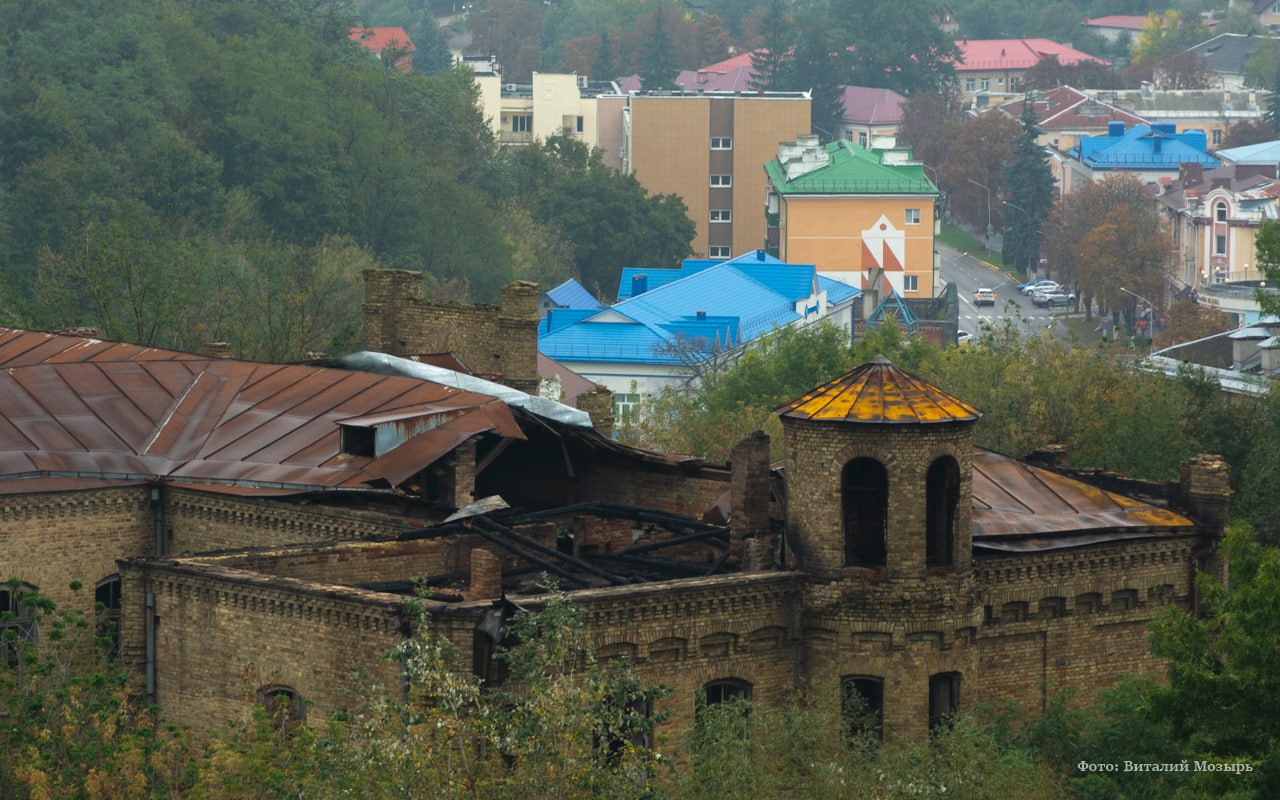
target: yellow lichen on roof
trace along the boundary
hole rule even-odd
[[[789,418],[800,419],[899,424],[973,421],[980,417],[982,413],[972,406],[894,365],[881,355],[874,360],[775,409],[775,413]]]

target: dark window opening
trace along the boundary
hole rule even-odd
[[[1215,212],[1216,220],[1219,221],[1227,221],[1228,209],[1227,205],[1223,203],[1216,204]]]
[[[497,609],[490,609],[481,623],[473,632],[472,670],[474,675],[480,679],[483,686],[494,687],[504,684],[509,679],[509,664],[498,652],[498,645],[504,642],[504,634],[502,629],[503,613]],[[514,644],[511,636],[507,633],[505,640],[508,647]]]
[[[121,599],[121,581],[118,575],[109,577],[98,583],[95,592],[95,610],[97,618],[97,635],[106,645],[109,658],[115,658],[119,655],[120,643]]]
[[[874,459],[856,458],[845,466],[842,477],[842,491],[844,507],[845,566],[882,567],[886,562],[886,537],[888,477],[884,466]]]
[[[883,738],[883,678],[860,676],[852,676],[842,679],[842,716],[847,730],[852,736],[871,735],[878,739]]]
[[[652,748],[653,710],[653,699],[648,696],[632,698],[621,704],[612,698],[607,698],[605,702],[607,722],[600,726],[594,736],[594,742],[598,751],[602,750],[608,764],[617,764],[628,747],[638,750]],[[622,708],[621,713],[614,712],[620,704]]]
[[[1064,616],[1066,612],[1066,602],[1064,597],[1049,597],[1040,599],[1038,615],[1043,618],[1055,618]]]
[[[737,679],[727,679],[710,682],[704,686],[705,704],[712,705],[734,702],[749,702],[751,698],[752,687],[750,683]]]
[[[37,638],[36,612],[35,607],[27,601],[27,595],[36,593],[36,588],[28,584],[8,583],[0,587],[0,662],[12,667],[17,666],[23,654]]]
[[[369,457],[375,457],[375,432],[373,428],[349,426],[340,426],[340,451],[344,454]]]
[[[935,730],[941,726],[950,724],[958,708],[958,699],[960,675],[954,672],[936,674],[930,677],[929,686],[929,724],[930,730]]]
[[[1075,602],[1075,609],[1077,614],[1094,613],[1102,611],[1102,597],[1100,593],[1086,593],[1077,596]]]
[[[948,455],[934,461],[929,468],[926,477],[926,564],[930,566],[948,566],[953,564],[954,553],[955,524],[960,492],[960,477],[958,463]]]
[[[277,685],[260,689],[258,695],[260,704],[266,708],[273,727],[282,732],[291,731],[305,720],[305,704],[300,694],[290,686]]]

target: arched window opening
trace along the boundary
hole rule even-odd
[[[99,581],[95,590],[95,611],[97,619],[97,636],[107,644],[109,658],[115,658],[119,655],[121,608],[121,580],[118,574]]]
[[[849,676],[842,679],[842,717],[847,731],[853,736],[873,735],[877,740],[883,738],[883,678],[868,676]]]
[[[960,674],[956,672],[949,672],[932,675],[929,682],[929,727],[931,731],[945,725],[949,725],[958,709],[958,701]]]
[[[888,487],[888,475],[883,465],[871,458],[856,458],[849,462],[843,470],[842,481],[846,566],[881,567],[886,564],[886,534]]]
[[[1215,212],[1216,221],[1223,222],[1227,221],[1228,217],[1228,207],[1226,203],[1220,201],[1215,208]]]
[[[752,686],[749,682],[738,679],[724,679],[707,683],[704,687],[704,698],[707,706],[725,703],[747,703],[751,700]]]
[[[951,456],[944,456],[931,463],[926,476],[926,564],[930,566],[948,566],[953,564],[954,554],[955,523],[960,493],[960,477],[957,462]]]
[[[36,586],[17,582],[0,584],[0,663],[13,667],[17,665],[24,654],[36,640],[38,634],[36,607],[30,601],[30,596],[36,593]]]
[[[305,704],[301,695],[291,687],[283,685],[275,685],[261,688],[258,692],[259,703],[266,708],[273,725],[278,731],[288,731],[295,728],[305,720]]]

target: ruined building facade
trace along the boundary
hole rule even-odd
[[[1214,456],[1191,459],[1177,482],[1153,484],[1029,463],[974,447],[979,410],[881,359],[863,366],[779,408],[788,453],[784,468],[771,467],[766,436],[748,437],[725,466],[630,449],[596,433],[583,413],[484,390],[439,385],[392,358],[383,374],[329,366],[256,364],[67,336],[8,330],[0,339],[0,572],[63,603],[91,608],[96,597],[119,619],[119,654],[170,720],[208,729],[248,714],[256,700],[288,696],[300,716],[320,720],[357,702],[356,673],[396,694],[402,685],[399,666],[382,658],[413,631],[408,605],[425,583],[428,630],[453,642],[477,675],[494,682],[495,619],[546,602],[549,575],[584,609],[601,658],[629,658],[643,681],[675,690],[658,704],[673,732],[692,722],[697,704],[735,697],[781,703],[802,685],[816,701],[839,705],[857,697],[875,712],[886,736],[919,737],[949,714],[991,700],[1013,700],[1034,714],[1055,688],[1077,687],[1087,696],[1119,675],[1159,668],[1149,652],[1147,624],[1161,607],[1196,608],[1196,570],[1218,570],[1213,548],[1227,521],[1227,468]],[[513,375],[515,355],[497,372]]]

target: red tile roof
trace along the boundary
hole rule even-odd
[[[1062,65],[1069,66],[1084,62],[1109,63],[1101,59],[1047,39],[1003,39],[999,40],[963,40],[955,42],[961,53],[961,59],[953,66],[957,72],[1029,69],[1045,58],[1055,56]]]
[[[902,106],[907,98],[889,89],[874,88],[855,86],[847,86],[843,88],[842,98],[844,113],[842,121],[851,124],[880,125],[892,125],[902,123]]]
[[[1111,104],[1093,98],[1067,85],[1050,90],[1034,92],[1032,100],[1034,113],[1038,124],[1044,131],[1081,130],[1096,128],[1105,128],[1109,121],[1124,121],[1127,128],[1139,124],[1148,124],[1148,120]],[[1008,117],[1018,120],[1021,116],[1024,102],[1023,98],[1016,98],[998,106],[999,110]]]
[[[1081,24],[1088,27],[1103,27],[1139,31],[1145,28],[1147,21],[1147,16],[1125,15],[1112,15],[1091,19],[1085,18]]]
[[[349,39],[358,42],[367,48],[376,53],[393,46],[410,53],[416,50],[407,33],[402,27],[368,27],[364,28],[352,28],[349,35]]]

